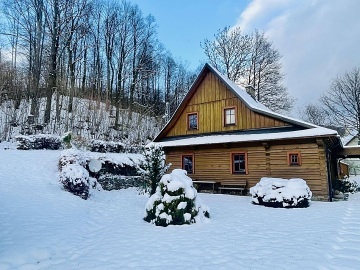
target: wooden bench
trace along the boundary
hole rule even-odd
[[[198,184],[198,189],[201,185],[202,184],[208,184],[212,185],[212,189],[214,193],[215,191],[215,185],[219,183],[219,181],[211,180],[193,180],[193,183]]]
[[[238,191],[242,193],[244,195],[245,193],[247,182],[246,180],[227,180],[221,182],[221,186],[217,187],[220,191],[221,194],[223,190],[234,191]]]

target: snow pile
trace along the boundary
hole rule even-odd
[[[252,196],[252,203],[262,205],[273,207],[284,207],[288,208],[297,207],[308,207],[312,196],[310,189],[304,180],[299,178],[289,179],[275,178],[271,178],[263,177],[254,187],[250,188],[250,193]]]
[[[203,205],[200,205],[197,199],[197,192],[192,183],[192,179],[187,176],[186,170],[176,169],[170,174],[164,175],[161,179],[155,193],[150,197],[146,205],[146,211],[144,220],[159,226],[178,225],[194,223],[205,217],[209,219],[209,212],[207,207]]]
[[[18,144],[17,149],[21,150],[25,150],[36,149],[34,150],[43,149],[56,150],[60,149],[62,145],[62,141],[60,137],[56,135],[46,134],[39,134],[35,135],[28,135],[30,136],[20,135],[16,136],[15,138]]]

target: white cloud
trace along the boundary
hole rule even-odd
[[[331,1],[323,0],[253,0],[239,17],[237,25],[246,31],[251,31],[255,28],[266,31],[267,35],[283,56],[283,70],[286,76],[284,81],[291,95],[297,99],[297,106],[301,106],[309,102],[315,103],[322,93],[328,89],[332,79],[355,67],[360,65],[360,56],[359,52],[360,37],[359,33],[360,27],[360,18],[358,14],[360,9],[360,1],[346,0],[335,0]]]

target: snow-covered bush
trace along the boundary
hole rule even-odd
[[[250,188],[250,193],[252,196],[252,203],[272,207],[283,207],[287,208],[300,207],[308,207],[312,196],[310,189],[304,180],[299,178],[290,179],[272,178],[263,177],[254,187]]]
[[[62,170],[60,174],[60,181],[62,184],[65,190],[69,192],[86,200],[89,196],[90,183],[89,174],[87,170],[85,168],[78,164],[68,164],[62,168]]]
[[[149,199],[146,205],[144,220],[159,226],[178,225],[195,223],[197,221],[202,218],[209,218],[209,211],[207,207],[199,204],[197,197],[197,192],[192,183],[192,179],[188,177],[185,170],[174,169],[171,174],[167,174],[162,177],[154,194]]]
[[[142,183],[141,182],[141,178],[136,176],[126,176],[113,174],[105,173],[106,174],[101,174],[98,178],[98,182],[102,187],[105,190],[116,190],[125,189],[131,187],[140,187]]]
[[[61,171],[63,167],[69,164],[78,164],[88,170],[90,176],[97,178],[97,182],[101,185],[103,189],[108,190],[119,189],[131,187],[139,187],[141,184],[141,178],[138,177],[137,170],[138,165],[143,161],[143,156],[139,154],[119,153],[99,153],[74,149],[68,149],[61,152],[61,155],[59,161],[59,170]],[[90,171],[89,166],[89,162],[94,159],[99,160],[102,164],[101,170],[95,173]]]
[[[86,167],[88,162],[90,159],[86,154],[84,151],[82,151],[74,149],[69,149],[62,151],[60,156],[59,163],[59,170],[61,171],[63,167],[69,164],[78,164],[84,167],[85,168]]]
[[[103,153],[108,152],[116,153],[120,153],[124,152],[125,147],[123,143],[119,142],[110,141],[98,140],[91,140],[89,143],[89,145],[90,151],[95,152],[99,152]]]
[[[334,193],[338,192],[345,193],[356,193],[358,189],[358,185],[357,182],[354,181],[349,179],[350,178],[346,176],[342,179],[337,179],[333,181],[332,182],[332,188]]]
[[[20,135],[16,136],[15,138],[17,142],[17,149],[22,150],[27,150],[34,149],[36,150],[41,149],[58,150],[62,145],[62,141],[60,137],[55,135],[47,134],[38,134],[36,135],[28,135],[30,136]]]
[[[159,182],[171,165],[165,163],[165,154],[161,147],[153,145],[144,151],[144,161],[140,165],[138,170],[142,178],[142,184],[140,188],[142,192],[147,192],[151,195],[155,193]]]

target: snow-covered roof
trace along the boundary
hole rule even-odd
[[[348,135],[345,136],[341,138],[342,143],[344,146],[357,145],[357,134],[358,134],[357,130],[353,129],[348,132]]]
[[[244,88],[238,85],[219,72],[216,68],[207,63],[206,63],[199,75],[191,87],[190,90],[182,102],[177,109],[172,118],[160,132],[154,141],[156,142],[163,141],[162,145],[167,146],[203,144],[220,143],[243,141],[252,141],[256,138],[255,140],[266,140],[278,138],[295,138],[309,136],[313,137],[318,136],[330,135],[334,136],[338,135],[337,131],[321,127],[301,120],[286,116],[280,114],[272,111],[261,103],[252,98],[246,91]],[[202,78],[206,70],[213,72],[226,86],[231,91],[251,110],[261,114],[266,115],[279,120],[302,127],[306,129],[310,129],[309,131],[305,130],[303,132],[293,131],[279,133],[252,135],[239,134],[219,135],[202,135],[200,133],[198,138],[179,138],[175,140],[165,142],[166,138],[163,138],[161,134],[169,127],[176,117],[180,115],[186,104],[184,104],[191,96],[195,90],[197,85],[201,82]]]
[[[188,138],[184,137],[177,139],[151,143],[147,146],[154,144],[164,147],[186,146],[193,145],[218,144],[223,143],[246,142],[261,141],[265,141],[281,139],[289,139],[304,138],[317,137],[336,136],[337,132],[333,130],[321,127],[316,127],[303,130],[280,132],[267,133],[255,134],[223,134],[211,135],[192,137]]]

